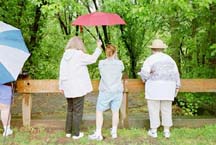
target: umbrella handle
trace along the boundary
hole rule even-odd
[[[90,30],[88,28],[84,27],[83,28],[87,30],[87,33],[88,31],[90,35],[96,40],[97,40],[97,37],[94,36],[94,34],[92,34]]]
[[[102,46],[101,46],[104,51],[105,51],[105,45],[103,40],[100,34],[97,26],[95,26],[96,30],[97,33],[99,38],[95,37],[90,31],[88,28],[84,27],[84,29],[86,29],[92,37],[96,40],[100,39],[102,42]]]

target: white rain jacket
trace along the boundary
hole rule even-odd
[[[146,59],[141,70],[140,74],[142,78],[146,83],[145,84],[145,97],[146,99],[155,100],[174,100],[176,88],[180,88],[180,78],[177,66],[174,60],[168,55],[161,52],[157,52]]]
[[[60,65],[59,87],[59,89],[64,91],[64,94],[66,98],[70,98],[81,97],[92,91],[92,86],[87,66],[89,64],[95,63],[97,59],[101,53],[101,49],[100,48],[96,48],[94,53],[91,55],[87,54],[80,50],[70,49],[66,50],[62,58]]]

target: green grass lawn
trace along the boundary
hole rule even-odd
[[[74,140],[71,138],[66,138],[63,130],[57,130],[40,128],[34,129],[36,128],[14,128],[14,134],[4,139],[1,135],[0,140],[0,144],[11,145],[154,145],[210,145],[216,145],[216,125],[210,125],[200,128],[173,128],[171,131],[171,139],[166,139],[163,137],[162,130],[159,130],[158,136],[157,140],[147,136],[147,129],[119,129],[118,133],[119,137],[113,141],[109,133],[109,129],[105,128],[103,130],[103,135],[105,139],[102,141],[89,141],[87,136],[93,132],[93,128],[91,128],[84,130],[85,136],[79,140]]]

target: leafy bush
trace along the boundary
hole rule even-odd
[[[181,106],[182,111],[184,115],[194,116],[199,115],[212,115],[216,113],[214,112],[216,105],[215,107],[216,102],[214,98],[215,96],[215,94],[213,93],[180,93],[178,98],[177,99],[177,103],[180,108]]]

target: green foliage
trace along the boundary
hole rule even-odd
[[[149,1],[144,1],[140,0],[132,1],[125,0],[119,1],[108,0],[104,1],[100,0],[98,2],[99,10],[118,14],[126,21],[126,25],[121,30],[119,26],[107,26],[108,33],[112,43],[118,46],[119,57],[123,60],[126,69],[125,72],[131,77],[136,77],[137,72],[139,71],[145,58],[151,54],[148,46],[154,38],[159,37],[163,39],[169,46],[167,53],[171,55],[176,61],[180,70],[182,78],[213,78],[216,72],[215,61],[216,51],[215,47],[216,43],[216,11],[215,9],[216,1],[211,0],[199,1],[190,1],[185,0],[175,1],[171,0]],[[89,0],[82,1],[72,0],[31,0],[21,1],[15,0],[13,1],[1,1],[0,15],[0,19],[21,29],[28,47],[32,54],[24,68],[24,70],[29,72],[32,78],[38,79],[45,78],[57,78],[59,61],[62,55],[64,46],[69,38],[74,35],[77,31],[75,27],[70,25],[72,21],[76,19],[77,15],[85,14],[94,9],[93,1]],[[84,28],[84,33],[79,35],[86,41],[91,53],[95,45],[90,42],[95,40],[90,34],[97,35],[94,27],[87,27],[88,31]],[[97,64],[89,67],[92,78],[98,78]],[[100,33],[103,33],[102,28],[99,28]]]
[[[216,97],[214,93],[180,93],[178,98],[177,99],[178,106],[181,107],[183,114],[184,115],[189,116],[206,115],[213,114],[216,112],[213,112],[216,102],[214,97]]]
[[[28,72],[32,78],[42,79],[51,78],[49,79],[54,79],[58,78],[60,60],[62,55],[63,55],[65,44],[66,46],[67,41],[63,36],[62,38],[61,32],[58,27],[52,25],[57,21],[53,20],[49,22],[48,21],[45,30],[47,27],[50,28],[48,31],[42,31],[43,38],[38,45],[39,47],[34,48],[32,52],[31,53],[30,61],[27,62],[25,67],[24,70]]]
[[[186,94],[178,98],[178,101],[179,105],[182,109],[183,114],[185,115],[194,116],[192,115],[197,115],[198,107],[199,109],[200,101],[194,98],[196,97],[192,94],[190,93],[188,94]]]

